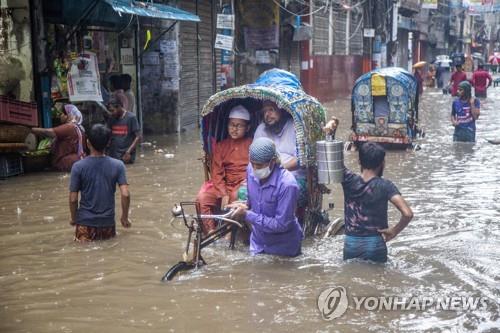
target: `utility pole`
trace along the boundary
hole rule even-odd
[[[459,16],[460,20],[460,31],[458,47],[458,51],[459,53],[463,53],[463,47],[464,29],[465,13],[465,9],[461,9],[460,12]]]

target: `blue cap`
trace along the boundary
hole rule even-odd
[[[254,140],[250,146],[249,151],[249,158],[251,162],[262,163],[267,163],[277,156],[276,146],[272,140],[266,137],[261,137]]]

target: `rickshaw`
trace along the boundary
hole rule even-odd
[[[404,149],[413,147],[417,134],[424,134],[418,127],[418,104],[419,98],[418,94],[417,81],[412,74],[401,68],[390,67],[375,70],[365,74],[358,78],[353,86],[351,107],[352,113],[352,131],[351,140],[357,147],[364,142],[376,142],[388,148]]]
[[[209,181],[210,173],[209,167],[214,144],[226,138],[229,111],[235,106],[241,104],[251,113],[251,136],[263,117],[260,113],[263,101],[271,101],[292,116],[296,132],[296,151],[300,167],[305,167],[307,186],[307,204],[302,213],[302,226],[306,236],[325,234],[335,234],[342,226],[342,220],[329,221],[327,210],[322,209],[323,194],[330,192],[324,185],[318,184],[318,180],[315,145],[317,141],[324,140],[325,135],[322,129],[325,124],[325,111],[322,105],[314,98],[306,94],[303,90],[300,82],[294,74],[278,69],[272,69],[261,74],[255,83],[231,88],[217,93],[210,97],[202,109],[200,122],[201,132],[201,138],[204,154],[202,159],[205,177]],[[223,212],[219,215],[201,215],[199,208],[194,202],[183,202],[172,210],[174,218],[182,218],[188,230],[188,236],[183,260],[171,268],[164,276],[162,280],[170,280],[180,271],[196,268],[206,263],[201,254],[202,249],[231,232],[230,248],[234,247],[236,231],[246,227],[237,221],[231,220],[229,212]],[[219,227],[209,235],[204,236],[201,230],[201,220],[210,218],[219,221]],[[186,209],[191,209],[193,213],[187,214]],[[191,241],[193,232],[195,236],[191,245]]]

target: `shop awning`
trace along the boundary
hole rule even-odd
[[[75,25],[80,21],[79,25],[108,27],[120,30],[130,22],[128,15],[121,15],[125,14],[142,16],[179,21],[188,21],[201,22],[198,16],[174,7],[149,2],[144,6],[144,2],[128,0],[43,0],[44,15],[49,23],[69,25]],[[93,8],[90,12],[86,11],[90,8]]]
[[[120,13],[149,17],[173,20],[184,21],[200,22],[200,18],[196,15],[190,13],[177,8],[166,5],[148,2],[128,0],[103,0],[107,3],[117,12]]]

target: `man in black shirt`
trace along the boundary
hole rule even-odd
[[[110,100],[108,107],[112,114],[112,116],[108,121],[108,127],[112,130],[112,135],[110,143],[107,149],[107,155],[113,158],[122,160],[125,163],[132,163],[135,161],[136,153],[136,147],[141,138],[139,125],[136,116],[124,108],[124,104],[127,100],[126,96],[121,93],[116,93]]]
[[[386,242],[392,239],[405,228],[413,217],[413,213],[394,184],[390,181],[382,178],[385,162],[385,152],[381,145],[369,142],[362,145],[359,151],[359,159],[361,167],[361,175],[356,174],[345,168],[344,179],[342,183],[344,194],[345,235],[344,250],[344,260],[356,258],[381,262],[387,262],[387,251]],[[397,225],[389,227],[387,210],[389,200],[401,213],[401,218]]]

